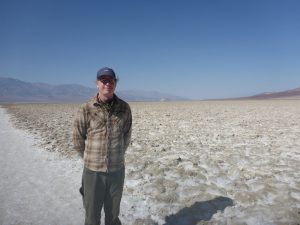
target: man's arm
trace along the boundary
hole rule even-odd
[[[73,140],[74,148],[79,154],[82,158],[85,148],[85,143],[87,131],[86,124],[86,116],[85,111],[83,106],[82,105],[77,113],[74,123],[73,130]]]
[[[125,125],[124,134],[124,138],[125,152],[128,147],[130,143],[131,139],[132,125],[132,116],[130,108],[128,110],[128,114],[127,119]]]

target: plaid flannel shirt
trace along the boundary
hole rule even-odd
[[[81,106],[77,114],[74,124],[73,137],[74,147],[83,157],[85,167],[93,171],[112,172],[122,169],[124,166],[124,154],[130,142],[131,136],[132,119],[131,110],[128,104],[114,95],[114,100],[110,110],[102,103],[98,101],[98,97],[96,96],[86,103]]]

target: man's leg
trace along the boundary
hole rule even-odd
[[[100,224],[101,214],[101,210],[103,205],[106,186],[105,183],[105,178],[101,173],[89,170],[86,168],[84,168],[83,177],[83,200],[85,211],[85,225],[98,225]]]
[[[105,225],[121,225],[121,223],[118,217],[119,216],[120,208],[120,204],[122,196],[123,189],[124,183],[125,171],[123,168],[122,170],[114,173],[109,174],[107,177],[107,190],[106,195],[104,201],[105,221]]]

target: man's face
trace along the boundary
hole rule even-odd
[[[113,95],[114,92],[116,87],[116,80],[109,76],[102,76],[98,81],[97,79],[97,84],[101,93],[101,94],[106,95]]]

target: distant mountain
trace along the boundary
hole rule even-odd
[[[69,101],[73,102],[82,101],[88,99],[88,96],[92,96],[96,93],[95,89],[90,88],[75,84],[61,85],[52,85],[44,83],[30,83],[15,79],[11,78],[6,78],[0,77],[0,102],[62,102]]]
[[[298,88],[292,89],[280,92],[269,92],[263,93],[248,97],[242,98],[245,99],[258,99],[256,100],[263,99],[300,99],[300,87]]]
[[[129,90],[125,91],[120,91],[116,93],[124,99],[132,101],[170,101],[187,100],[189,99],[178,96],[165,93],[156,92],[152,91],[133,90]]]
[[[56,85],[52,85],[45,83],[32,83],[26,82],[16,79],[10,78],[0,77],[0,102],[82,102],[87,100],[96,94],[97,89],[86,87],[81,85],[75,84]],[[156,92],[140,91],[121,91],[116,94],[123,99],[129,101],[166,101],[183,100],[187,100],[187,99],[173,95]]]

